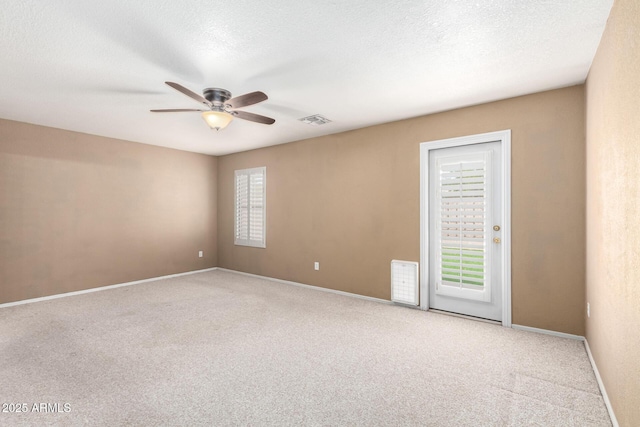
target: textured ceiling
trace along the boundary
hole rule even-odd
[[[4,118],[202,153],[218,155],[283,143],[584,82],[614,0],[442,0],[398,1],[281,0],[276,2],[189,0],[106,0],[99,2],[83,0],[38,1],[34,0],[4,0],[0,9],[0,118]],[[236,119],[224,131],[210,131],[198,113],[150,113],[149,109],[176,108],[200,108],[196,102],[163,84],[167,80],[177,82],[200,94],[205,87],[222,87],[237,95],[261,89],[271,99],[244,110],[276,118],[276,124],[268,126]],[[333,122],[320,126],[305,125],[297,119],[313,114],[322,114]]]

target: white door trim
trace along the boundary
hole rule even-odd
[[[426,142],[420,143],[420,293],[420,309],[429,310],[429,235],[429,226],[428,222],[429,204],[428,190],[429,186],[429,151],[431,150],[496,141],[501,141],[502,163],[502,209],[503,213],[502,244],[504,249],[502,253],[502,290],[503,294],[502,325],[506,327],[512,327],[511,294],[511,130],[504,130],[494,132]]]

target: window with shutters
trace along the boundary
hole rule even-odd
[[[238,170],[235,171],[235,244],[240,245],[266,248],[266,167],[259,167],[250,169]]]

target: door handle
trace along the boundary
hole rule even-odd
[[[500,243],[501,243],[501,239],[496,237],[496,238],[493,239],[493,242],[497,244]]]

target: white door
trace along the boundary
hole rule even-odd
[[[502,209],[502,144],[497,141],[429,150],[429,307],[435,309],[500,321],[502,320],[503,295],[501,243],[503,214]]]

